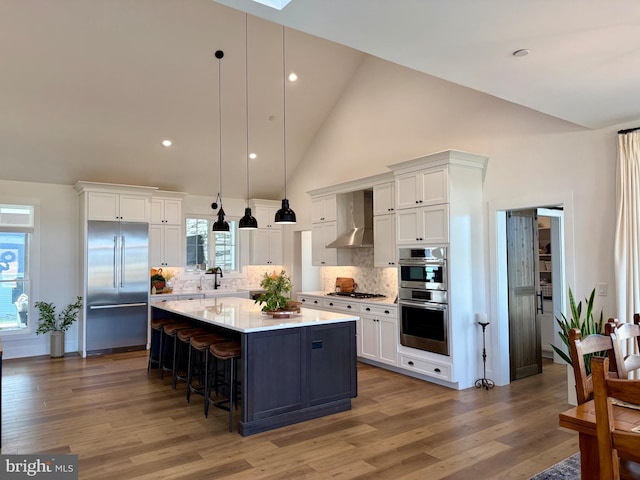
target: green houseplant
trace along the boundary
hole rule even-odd
[[[576,303],[571,289],[569,287],[569,300],[571,316],[568,319],[563,313],[561,319],[556,317],[556,321],[560,328],[559,336],[562,341],[568,350],[569,344],[569,330],[576,328],[580,330],[582,338],[590,334],[604,334],[604,323],[603,312],[601,311],[597,320],[593,313],[593,306],[595,295],[595,287],[588,298],[585,297],[586,307],[583,319],[582,314],[582,301]],[[573,367],[572,361],[570,355],[557,346],[552,344],[554,351],[566,362]],[[595,355],[600,356],[606,356],[607,352],[600,352],[592,354],[585,355],[585,365],[588,375],[590,372],[591,357]]]
[[[292,284],[290,278],[286,274],[283,269],[278,275],[275,271],[269,275],[266,271],[259,286],[267,290],[254,302],[260,304],[264,304],[262,310],[266,312],[275,312],[279,310],[284,310],[290,298],[284,295],[292,290]]]
[[[82,297],[78,296],[75,302],[69,304],[56,316],[56,308],[54,303],[39,301],[34,304],[39,309],[39,324],[35,334],[41,334],[50,333],[51,357],[60,357],[64,356],[64,334],[78,318],[79,313],[83,306]]]

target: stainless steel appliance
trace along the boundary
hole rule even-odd
[[[435,248],[409,249],[400,249],[399,254],[400,273],[399,278],[400,341],[401,345],[445,355],[449,355],[449,348],[448,327],[449,323],[447,285],[447,247],[437,247]]]
[[[86,341],[86,350],[88,354],[106,353],[114,351],[146,349],[147,335],[149,280],[148,249],[148,223],[111,222],[107,221],[89,221],[88,226],[87,278]]]
[[[401,248],[399,251],[399,260],[400,276],[399,274],[400,287],[425,289],[430,290],[447,290],[447,268],[446,264],[447,252],[447,247],[435,247],[431,248]]]

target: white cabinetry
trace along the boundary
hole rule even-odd
[[[394,214],[381,215],[374,216],[374,267],[390,267],[396,265],[396,236],[395,232],[396,222],[396,218]]]
[[[317,197],[312,199],[312,223],[335,221],[337,212],[337,196],[334,194]]]
[[[399,210],[409,208],[426,205],[434,205],[449,202],[448,189],[448,180],[447,169],[443,167],[436,167],[400,174],[396,176],[396,197],[395,208]]]
[[[397,231],[396,243],[399,245],[441,244],[449,242],[449,208],[448,204],[430,206],[400,210],[396,213]]]
[[[395,199],[394,195],[395,189],[393,181],[373,186],[373,216],[390,214],[395,211]]]
[[[163,198],[154,196],[151,200],[151,224],[157,224],[182,225],[182,200],[174,198]]]
[[[116,221],[143,222],[149,222],[149,195],[123,194],[107,192],[98,192],[92,191],[87,193],[87,220]]]
[[[185,236],[182,215],[182,194],[170,192],[163,192],[166,196],[154,196],[151,200],[151,224],[149,230],[149,257],[151,266],[168,266],[179,267],[184,265],[183,248]]]
[[[389,166],[394,171],[396,182],[396,241],[399,246],[445,245],[448,249],[448,287],[449,309],[448,330],[450,342],[450,356],[419,350],[403,346],[399,347],[399,368],[458,389],[470,388],[482,374],[482,331],[475,321],[475,313],[488,313],[485,287],[486,281],[484,213],[482,186],[486,157],[459,151],[449,150]]]
[[[338,215],[339,204],[337,195],[331,194],[312,198],[312,264],[315,266],[328,266],[347,265],[351,264],[351,251],[347,249],[338,248],[328,248],[325,246],[337,239],[339,226],[346,228],[343,219],[344,215]]]
[[[397,310],[388,306],[376,306],[369,304],[363,304],[360,311],[361,319],[361,333],[360,337],[361,347],[361,357],[367,359],[395,366],[398,365],[397,355],[398,341],[398,333]]]
[[[253,213],[258,223],[258,229],[249,232],[250,238],[250,253],[249,264],[254,265],[269,265],[274,264],[278,265],[283,263],[283,234],[282,225],[274,223],[275,214],[281,206],[280,202],[269,200],[253,199],[250,203]]]
[[[374,217],[373,221],[374,241],[374,267],[388,267],[396,265],[396,220],[395,213],[394,182],[387,182],[373,186],[373,203]]]

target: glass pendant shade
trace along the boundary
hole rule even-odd
[[[282,201],[281,208],[277,211],[275,215],[275,219],[274,223],[279,224],[296,224],[296,215],[294,211],[289,207],[289,201],[285,197]]]
[[[221,207],[217,214],[218,216],[218,220],[213,224],[212,231],[229,232],[230,230],[228,222],[224,220],[225,213],[222,207]]]
[[[258,228],[257,221],[252,215],[251,207],[245,208],[245,212],[244,216],[240,219],[239,224],[239,229],[252,230]]]

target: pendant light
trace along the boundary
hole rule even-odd
[[[225,214],[222,204],[222,137],[221,90],[221,60],[224,55],[223,51],[219,50],[215,52],[215,56],[218,60],[218,92],[219,126],[219,134],[220,138],[219,143],[219,191],[215,202],[210,206],[215,210],[218,206],[218,200],[220,205],[220,208],[217,214],[218,220],[213,224],[212,231],[229,232],[229,224],[224,220]]]
[[[245,210],[244,216],[240,219],[238,228],[245,230],[253,230],[258,228],[257,220],[252,215],[251,209],[249,205],[250,190],[249,173],[249,120],[248,97],[248,14],[245,14],[245,102],[246,124],[246,163],[247,191],[247,206]]]
[[[290,207],[286,192],[286,66],[285,59],[286,55],[285,48],[285,27],[283,26],[282,34],[283,56],[283,153],[284,175],[284,196],[281,207],[276,213],[275,216],[274,223],[279,224],[296,224],[296,214]]]

